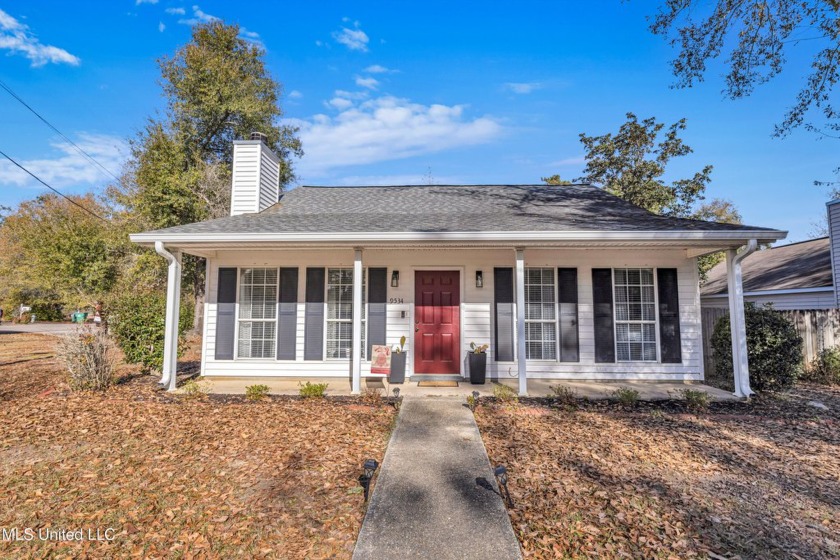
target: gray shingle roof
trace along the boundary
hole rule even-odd
[[[613,231],[717,231],[774,230],[762,228],[659,216],[637,207],[598,188],[586,185],[558,186],[536,185],[426,185],[420,186],[323,187],[303,186],[288,191],[277,204],[258,214],[247,214],[174,227],[149,233],[183,234],[353,232],[400,232]]]
[[[742,264],[743,286],[745,292],[807,288],[829,287],[833,285],[831,265],[829,239],[826,237],[758,251],[747,257]],[[707,296],[727,293],[726,262],[715,266],[708,274],[707,281],[701,288],[701,295]]]

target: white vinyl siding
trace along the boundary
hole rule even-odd
[[[557,360],[557,332],[555,286],[555,268],[525,268],[525,304],[526,359],[533,360]]]
[[[525,250],[527,267],[576,267],[578,271],[578,318],[580,358],[579,362],[562,362],[555,360],[528,360],[528,379],[702,381],[703,373],[700,310],[696,259],[685,258],[685,251],[666,248],[602,248],[572,249],[537,248]],[[682,363],[636,362],[595,363],[594,358],[594,328],[591,274],[592,268],[678,268]],[[487,371],[488,379],[507,379],[516,377],[517,361],[495,362],[494,287],[493,266],[511,267],[515,266],[514,253],[511,249],[482,248],[460,249],[436,246],[429,250],[396,251],[392,248],[371,248],[364,251],[364,267],[385,267],[400,270],[400,285],[388,288],[386,343],[395,346],[404,335],[408,352],[407,375],[413,374],[414,349],[414,270],[461,270],[461,363],[466,361],[470,341],[489,345]],[[304,361],[305,323],[305,281],[299,282],[297,351],[295,362],[279,362],[274,359],[215,360],[216,306],[219,267],[299,267],[302,275],[306,267],[353,268],[353,249],[331,247],[326,249],[221,250],[210,259],[207,290],[206,331],[203,372],[207,376],[349,379],[350,363],[348,359],[316,361]],[[484,288],[476,288],[474,280],[475,270],[484,270]],[[362,376],[369,377],[370,361],[363,361]],[[468,369],[462,365],[462,374],[467,375]]]
[[[353,286],[353,268],[343,268],[341,269],[328,269],[327,278],[326,355],[327,359],[347,359],[351,357],[352,342]],[[366,269],[363,273],[362,286],[362,359],[365,359],[366,341],[366,274]]]
[[[657,331],[654,275],[652,269],[614,269],[614,279],[616,346],[617,361],[657,361],[656,332]]]
[[[275,357],[276,333],[276,315],[278,296],[278,270],[274,268],[240,268],[237,357],[242,358],[271,358]]]

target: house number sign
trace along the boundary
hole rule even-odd
[[[389,298],[389,303],[392,304],[403,304],[404,302],[403,298]]]

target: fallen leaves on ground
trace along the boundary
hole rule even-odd
[[[788,558],[840,558],[840,389],[805,386],[786,394],[762,397],[749,403],[715,403],[709,413],[689,414],[671,402],[628,409],[609,403],[584,404],[580,409],[552,406],[545,399],[512,406],[489,404],[480,407],[475,415],[492,463],[507,465],[514,506],[508,513],[527,557],[540,558]],[[806,401],[816,399],[830,405],[828,413],[808,406]]]
[[[4,354],[0,371],[0,528],[116,529],[112,542],[0,542],[0,557],[74,558],[79,557],[208,558],[328,558],[350,556],[364,513],[357,480],[364,458],[373,457],[381,462],[394,416],[391,406],[355,406],[349,401],[285,398],[279,397],[256,403],[233,399],[185,400],[155,391],[151,376],[137,376],[122,367],[125,381],[103,394],[68,393],[56,359],[10,360]],[[49,350],[51,338],[32,335],[3,335],[0,345],[5,353],[13,341],[21,352],[27,344]]]

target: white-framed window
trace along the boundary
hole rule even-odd
[[[614,269],[614,297],[616,340],[616,353],[618,361],[657,361],[657,348],[656,333],[657,329],[654,275],[653,269],[643,268],[629,268],[625,269]]]
[[[351,358],[352,342],[353,286],[353,268],[347,268],[328,269],[327,276],[326,359],[347,359]],[[366,268],[362,275],[362,359],[366,359],[366,311],[367,305],[366,296]]]
[[[278,270],[274,268],[240,268],[239,287],[238,337],[237,354],[239,358],[275,358],[278,291]]]
[[[551,268],[525,268],[525,317],[526,359],[541,360],[557,360],[557,333],[555,285],[555,270]]]

